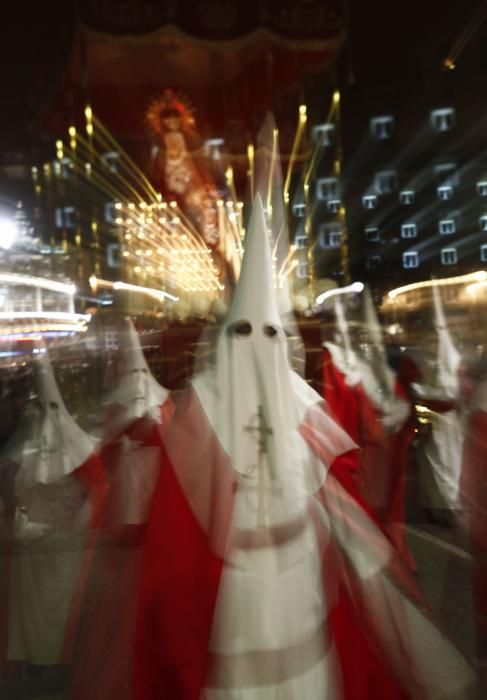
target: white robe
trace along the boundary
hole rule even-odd
[[[273,495],[265,530],[249,527],[256,518],[258,494],[254,489],[248,487],[237,490],[233,525],[232,548],[228,554],[219,590],[209,650],[214,660],[214,671],[204,695],[205,700],[292,700],[316,697],[335,699],[340,697],[340,678],[333,645],[326,638],[328,609],[321,573],[322,555],[312,522],[307,511],[308,497],[303,493],[300,500]],[[279,527],[289,527],[290,531],[281,541],[258,547],[259,539],[279,532]]]
[[[424,506],[435,509],[446,509],[455,510],[459,508],[459,484],[461,475],[464,437],[464,427],[461,412],[457,408],[443,412],[435,412],[431,419],[431,430],[428,436],[422,441],[418,456],[418,460],[420,468],[420,477],[421,495]],[[458,400],[459,394],[440,387],[434,386],[433,381],[429,385],[427,375],[425,383],[411,385],[418,401],[451,401]]]
[[[27,508],[29,516],[17,510],[10,575],[9,627],[7,656],[8,660],[25,661],[37,665],[53,665],[61,663],[66,629],[80,566],[87,530],[81,526],[86,514],[84,510],[84,487],[75,477],[69,476],[54,484],[37,484],[18,492],[22,502]]]

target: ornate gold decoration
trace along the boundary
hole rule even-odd
[[[185,132],[194,131],[195,127],[195,109],[188,98],[182,93],[176,93],[171,89],[166,89],[161,96],[152,100],[145,114],[145,122],[147,127],[152,134],[161,137],[169,131],[181,131]]]

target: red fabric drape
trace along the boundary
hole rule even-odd
[[[380,521],[381,525],[410,567],[415,568],[414,560],[408,548],[405,531],[405,477],[409,445],[414,434],[414,428],[410,420],[394,434],[387,437],[382,425],[380,413],[367,396],[360,384],[350,386],[346,383],[344,375],[334,365],[330,352],[325,348],[323,352],[323,395],[329,406],[331,413],[361,449],[361,451],[337,458],[333,466],[333,472],[351,492],[354,487],[361,493]],[[396,395],[406,400],[406,393],[399,382],[396,382]]]
[[[146,544],[140,589],[137,630],[135,639],[134,700],[146,700],[150,698],[173,698],[177,700],[199,700],[205,678],[209,640],[223,562],[210,552],[206,538],[195,518],[174,473],[172,465],[168,462],[162,472],[155,494],[149,531]]]

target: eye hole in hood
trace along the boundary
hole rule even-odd
[[[272,325],[266,324],[263,327],[263,331],[266,336],[270,338],[275,338],[278,334],[278,329]]]
[[[230,326],[227,333],[241,337],[246,337],[252,334],[252,325],[247,321],[243,320],[235,323]]]

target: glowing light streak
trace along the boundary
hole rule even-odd
[[[20,312],[0,312],[0,320],[5,320],[9,321],[23,319],[39,319],[66,321],[75,323],[82,322],[88,322],[91,318],[91,314],[80,314],[68,312],[29,311],[24,311]]]
[[[487,287],[487,280],[483,280],[485,281],[480,281],[469,284],[466,288],[467,293],[472,296],[475,296],[476,292],[481,290],[485,290]]]
[[[75,333],[84,333],[89,328],[85,325],[63,324],[50,324],[40,325],[35,324],[16,328],[10,328],[7,330],[0,329],[0,340],[19,340],[40,338],[39,334],[64,335]]]
[[[211,255],[194,225],[180,209],[175,201],[169,203],[173,217],[171,224],[161,218],[155,218],[150,214],[154,210],[167,209],[168,203],[162,201],[162,195],[156,192],[145,176],[101,123],[93,114],[91,107],[87,105],[85,112],[87,126],[95,124],[96,129],[91,131],[89,139],[77,134],[77,148],[71,155],[74,168],[79,169],[85,178],[89,178],[88,196],[96,203],[99,192],[113,200],[117,211],[116,223],[122,230],[121,235],[133,245],[137,239],[143,244],[149,238],[153,243],[152,247],[161,256],[154,267],[136,265],[132,269],[135,274],[143,270],[148,273],[161,268],[161,258],[167,263],[178,253],[177,249],[182,247],[198,258],[198,264],[194,265],[178,262],[172,281],[175,285],[193,283],[198,280],[208,288],[221,287],[218,280],[218,273],[211,260]],[[100,147],[106,150],[116,150],[119,155],[116,171],[107,172],[106,162],[103,158]],[[131,247],[126,245],[122,255],[125,261],[133,255]],[[227,228],[233,236],[233,223],[229,221]],[[136,217],[140,209],[144,221],[138,221]],[[75,127],[69,128],[69,136],[73,137]],[[88,187],[86,179],[81,179],[81,186]],[[233,181],[233,173],[230,169],[229,175]],[[164,246],[164,254],[158,251]],[[241,227],[241,222],[237,221],[237,226]],[[145,255],[153,255],[149,253],[141,251]]]
[[[183,222],[179,221],[179,217],[174,217],[178,220],[175,224],[182,234],[176,238],[174,236],[174,225],[170,226],[167,221],[163,224],[158,221],[144,224],[145,230],[150,238],[154,240],[154,248],[159,253],[158,248],[162,248],[161,244],[166,245],[163,251],[164,257],[169,257],[173,254],[181,253],[181,250],[185,250],[189,254],[195,255],[201,257],[200,264],[207,280],[207,284],[210,288],[214,285],[216,277],[216,272],[209,263],[211,258],[205,244],[203,244],[193,231],[185,226]],[[178,268],[178,275],[189,276],[189,271],[182,268]],[[143,235],[140,231],[137,238],[141,239]],[[140,255],[144,254],[140,248]],[[139,249],[134,253],[139,254]],[[178,214],[183,213],[178,210]]]
[[[44,278],[8,273],[0,273],[0,282],[4,282],[13,284],[43,288],[72,296],[76,293],[76,288],[74,284],[67,284]]]
[[[299,117],[290,156],[284,187],[284,199],[287,204],[289,201],[289,192],[292,173],[296,159],[296,158],[302,139],[307,120],[306,111],[306,106],[302,104],[299,108]]]
[[[79,153],[72,153],[73,163],[81,168],[83,162],[90,160],[90,179],[93,185],[95,183],[100,191],[107,194],[110,198],[115,200],[131,198],[142,201],[140,194],[130,182],[119,173],[110,172],[110,180],[107,179],[106,172],[106,164],[101,155],[95,148],[93,143],[88,141],[80,135],[78,138],[79,146],[77,150]]]
[[[137,166],[127,153],[98,119],[93,115],[93,121],[97,128],[97,132],[101,141],[108,144],[109,148],[115,148],[120,155],[120,166],[126,169],[142,185],[143,189],[148,193],[149,199],[155,202],[159,202],[160,194],[154,188],[148,179]]]
[[[443,62],[444,67],[450,70],[454,70],[456,67],[456,61],[467,44],[478,31],[479,28],[487,18],[487,6],[485,2],[481,3],[479,9],[470,18],[468,22],[454,43],[448,55]]]
[[[273,138],[271,160],[269,168],[268,182],[267,195],[267,208],[269,220],[269,225],[270,227],[272,216],[272,192],[273,188],[272,186],[276,161],[277,157],[278,143],[278,129],[273,129]]]
[[[119,291],[129,291],[147,295],[161,301],[167,298],[173,301],[178,301],[179,298],[163,290],[131,284],[120,281],[112,282],[107,280],[99,279],[93,276],[90,279],[90,284],[95,290],[97,287],[110,288]]]
[[[478,271],[473,273],[447,278],[431,280],[427,280],[399,287],[390,291],[387,296],[393,301],[398,296],[418,289],[429,288],[435,286],[443,286],[473,282],[483,282],[487,280],[487,271]]]
[[[304,178],[304,187],[306,188],[313,173],[316,167],[320,150],[327,137],[325,130],[315,145],[311,158],[309,166]],[[339,91],[334,91],[332,101],[326,120],[326,123],[331,123],[336,112],[339,116],[340,96]]]
[[[251,199],[253,202],[254,196],[254,166],[255,156],[254,147],[252,143],[247,146],[247,156],[249,163],[249,175],[250,185]]]
[[[233,203],[227,202],[227,206],[235,204],[237,200],[237,196],[234,181],[234,174],[233,169],[230,165],[226,170],[225,174],[227,185],[230,191],[233,201]]]
[[[294,271],[299,264],[299,260],[292,260],[287,268],[288,269],[281,269],[281,271],[279,274],[278,278],[279,282],[279,286],[282,288],[284,280]]]
[[[283,271],[295,253],[297,249],[296,245],[291,245],[289,250],[286,256],[283,261],[280,269],[278,275],[278,277],[280,277]],[[277,242],[274,250],[275,251],[277,247]]]
[[[337,295],[347,294],[352,293],[361,293],[364,288],[364,284],[361,282],[356,282],[349,285],[338,288],[331,289],[326,291],[319,295],[316,299],[316,303],[319,305],[323,303],[324,301]]]

